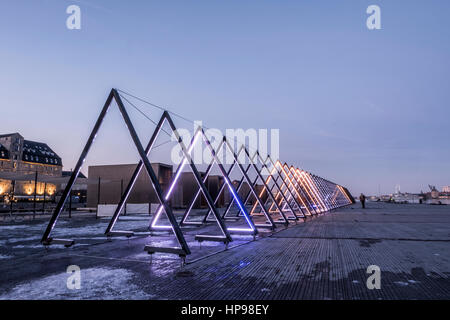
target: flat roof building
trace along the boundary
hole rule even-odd
[[[97,207],[97,204],[115,204],[119,203],[122,194],[129,182],[136,168],[137,164],[120,164],[118,165],[109,165],[89,166],[88,171],[88,175],[89,183],[87,187],[87,206],[91,208]],[[143,167],[135,183],[128,199],[127,203],[142,204],[159,203],[155,192],[146,171]],[[152,163],[152,167],[164,192],[168,190],[172,175],[172,166],[161,163]]]

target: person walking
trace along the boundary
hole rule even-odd
[[[366,198],[364,194],[362,192],[359,198],[363,209],[365,209],[365,204]]]

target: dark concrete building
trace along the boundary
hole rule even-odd
[[[72,188],[71,194],[72,198],[73,203],[86,203],[87,201],[87,190],[88,180],[86,176],[81,172],[80,172],[76,181]],[[62,171],[62,177],[67,178],[67,182],[73,173],[72,171]],[[62,194],[63,190],[66,188],[67,184],[66,182],[62,182],[60,186],[60,190],[59,194]]]
[[[175,208],[187,208],[193,200],[199,189],[199,187],[192,172],[188,171],[189,172],[182,172],[175,188],[172,203]],[[205,185],[209,192],[213,200],[217,197],[220,189],[224,182],[224,178],[222,176],[212,175],[206,179]],[[206,198],[201,193],[195,202],[193,209],[194,208],[206,208],[207,206]],[[216,204],[217,207],[224,207],[226,196],[226,189],[221,194]],[[204,172],[199,172],[203,180],[205,174]]]
[[[88,175],[89,183],[87,187],[87,207],[94,208],[99,204],[117,204],[120,200],[121,194],[128,184],[136,167],[136,164],[124,164],[122,165],[110,165],[90,166],[88,169]],[[131,193],[128,199],[127,203],[139,204],[158,203],[158,200],[152,186],[146,170],[143,168],[140,173]],[[160,163],[153,163],[152,167],[156,174],[164,192],[168,190],[172,176],[172,166]]]

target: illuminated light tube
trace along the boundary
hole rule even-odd
[[[341,191],[351,204],[351,202],[352,202],[348,195],[347,195],[345,191],[344,191],[342,186],[337,186],[339,187]]]
[[[304,187],[303,189],[305,190],[307,195],[312,202],[315,208],[316,206],[317,208],[316,200],[311,196],[310,191],[308,184],[305,184],[305,182],[301,177],[299,173],[295,172],[295,170],[293,169],[291,169],[291,173],[293,170],[294,174],[294,178],[295,176],[297,180]],[[305,187],[306,185],[306,189]]]
[[[320,198],[318,198],[314,191],[313,187],[311,183],[307,178],[307,173],[304,171],[302,171],[302,176],[306,183],[308,187],[308,189],[310,193],[317,203],[316,206],[319,208],[320,212],[325,212],[326,210],[322,203],[321,204]]]
[[[302,169],[301,174],[307,182],[310,188],[310,190],[314,195],[316,199],[316,201],[318,201],[322,209],[321,208],[321,212],[324,212],[328,210],[327,206],[323,203],[322,199],[318,194],[314,188],[315,187],[316,187],[314,183],[309,178],[308,173],[303,170]]]
[[[130,190],[124,201],[122,203],[120,208],[118,212],[120,213],[122,211],[129,196],[130,193],[131,195],[131,190],[133,190],[135,184],[144,166],[143,161],[142,164],[139,169],[136,175],[136,178],[133,180],[129,189]],[[158,130],[154,139],[153,142],[148,149],[147,156],[148,157],[153,147],[154,143],[157,139],[159,136],[160,130]],[[119,215],[117,215],[113,222],[112,226],[115,226],[116,223],[118,218],[119,218]],[[164,121],[162,124],[166,123],[165,122],[165,119]]]
[[[302,204],[306,209],[309,215],[310,214],[311,216],[311,213],[308,207],[303,200],[303,199],[294,185],[291,178],[289,176],[286,171],[284,167],[279,160],[276,163],[283,171],[286,177],[287,178],[288,178],[291,183],[291,185],[295,188],[293,188],[295,192],[300,200]],[[296,184],[298,185],[298,181]]]
[[[270,174],[266,180],[265,184],[267,185],[270,181],[272,177],[272,175],[274,172],[275,169],[276,171],[275,166],[270,173]],[[263,194],[266,189],[266,187],[265,185],[259,196],[261,198]]]
[[[315,181],[312,179],[310,174],[308,172],[306,176],[310,180],[314,187],[316,192],[318,195],[324,206],[327,210],[330,210],[329,206],[326,205],[325,202],[320,193],[317,185]]]
[[[167,202],[179,178],[184,167],[187,163],[188,161],[186,157],[187,156],[185,156],[182,164],[177,172],[175,178],[172,182],[171,186],[168,191],[164,198]],[[174,228],[171,226],[157,226],[156,223],[158,220],[161,214],[163,209],[163,205],[161,203],[160,205],[154,220],[153,221],[151,227],[157,229],[165,229],[165,230],[169,229],[169,230]],[[189,148],[187,153],[190,155],[191,152],[196,143],[200,133],[200,131],[198,131],[194,138],[193,142]]]
[[[244,216],[250,228],[250,231],[249,229],[239,228],[228,228],[228,230],[237,231],[248,231],[253,232],[254,230],[254,229],[251,222],[244,209],[236,194],[230,184],[230,180],[229,182],[228,179],[225,179],[225,180],[230,191],[233,195],[234,198],[240,209],[244,214]]]
[[[267,188],[266,187],[266,186],[270,181],[272,177],[273,171],[274,173],[275,168],[273,168],[270,174],[267,179],[266,178],[265,184],[259,195],[259,197],[260,199]],[[254,210],[255,211],[258,204],[258,201],[256,201],[251,210],[250,213],[252,215],[254,214]],[[268,190],[267,190],[267,192],[271,192]],[[269,210],[270,212],[270,209]],[[269,215],[269,212],[268,213]]]
[[[317,188],[321,187],[321,191],[324,196],[323,201],[327,203],[327,206],[328,210],[334,209],[333,208],[333,204],[331,203],[329,197],[330,199],[329,191],[327,191],[327,187],[322,184],[323,180],[319,177],[315,176],[315,179],[313,180],[312,177],[310,177],[314,182],[318,187]]]
[[[244,231],[253,232],[255,231],[250,220],[245,211],[236,194],[230,185],[230,181],[227,179],[225,179],[228,187],[240,209],[244,214],[244,216],[248,224],[250,229],[242,228],[228,228],[228,230],[237,231]],[[185,166],[189,162],[185,156],[183,162],[178,171],[165,197],[166,202],[169,198]],[[152,228],[169,230],[174,228],[171,226],[157,226],[156,224],[159,219],[161,214],[163,210],[163,206],[161,204],[153,221],[151,226]],[[190,155],[201,133],[202,132],[198,131],[192,143],[187,152]]]
[[[288,174],[285,169],[283,165],[278,161],[277,163],[281,168],[293,186],[296,193],[302,204],[306,209],[309,214],[311,215],[311,213],[308,207],[305,202],[304,202],[302,197],[299,193],[297,189],[293,184],[292,182],[293,180]],[[295,179],[296,185],[300,187],[298,182],[297,179]]]
[[[295,197],[292,196],[292,192],[289,191],[292,189],[296,190],[295,189],[295,187],[290,178],[284,169],[281,165],[279,161],[275,164],[280,166],[282,170],[285,175],[285,177],[283,181],[285,186],[288,191],[289,195],[288,196],[288,200]]]
[[[320,202],[323,209],[322,212],[330,209],[326,206],[318,192],[317,186],[315,184],[312,180],[308,173],[303,171],[302,173],[304,174],[306,180],[309,181],[310,184],[312,188],[311,188],[316,197],[319,201]]]
[[[297,173],[300,179],[304,182],[307,187],[307,192],[310,197],[311,197],[315,204],[315,207],[321,212],[325,212],[326,208],[321,201],[321,197],[317,195],[315,191],[314,186],[308,178],[307,173],[303,170],[298,169]]]
[[[282,194],[283,194],[287,201],[294,198],[292,194],[291,189],[295,187],[294,186],[289,178],[283,170],[284,175],[285,173],[285,177],[283,180],[283,184],[280,188]],[[288,194],[286,198],[286,192]],[[283,189],[287,190],[285,191]]]
[[[303,185],[307,187],[305,189],[308,196],[311,200],[312,201],[315,208],[319,208],[319,211],[323,212],[323,210],[318,207],[320,206],[318,206],[320,203],[316,197],[312,195],[312,191],[309,183],[306,179],[302,177],[302,174],[304,174],[304,171],[301,171],[299,177],[299,178]]]

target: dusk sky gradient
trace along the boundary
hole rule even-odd
[[[438,186],[450,185],[450,80],[450,1],[362,0],[319,1],[307,0],[286,1],[264,0],[152,1],[96,0],[2,0],[0,4],[0,55],[1,133],[20,132],[26,139],[47,142],[62,158],[66,170],[73,168],[110,89],[116,87],[140,96],[194,120],[202,120],[206,126],[221,128],[280,128],[280,158],[347,187],[354,194],[392,193],[398,183],[403,191],[416,192],[428,190],[428,183]],[[138,159],[118,112],[110,113],[87,164],[132,163]],[[82,12],[82,30],[66,29],[66,8],[72,4],[80,5]],[[368,30],[366,8],[373,4],[380,5],[382,14],[382,30]],[[149,122],[130,110],[144,144],[152,132]],[[162,113],[148,107],[155,121]]]

